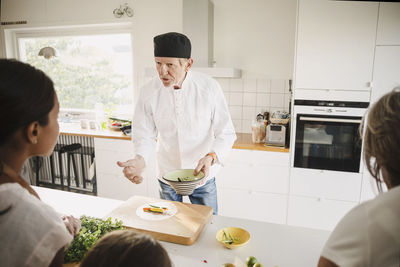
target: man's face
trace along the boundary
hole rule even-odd
[[[179,58],[161,57],[155,57],[155,61],[158,74],[160,79],[165,87],[176,86],[181,87],[182,83],[184,79],[188,68],[188,64],[180,64]]]

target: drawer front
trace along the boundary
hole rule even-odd
[[[253,150],[237,149],[233,149],[229,155],[226,162],[228,164],[235,164],[239,163],[244,164],[264,165],[283,166],[289,166],[290,153],[282,152],[261,151]]]
[[[288,193],[289,187],[289,167],[273,166],[267,166],[238,164],[236,165],[228,165],[220,170],[217,176],[217,182],[220,187],[238,189],[243,189],[257,191],[283,194]]]
[[[331,231],[346,213],[358,204],[357,202],[339,201],[328,200],[320,198],[310,198],[289,196],[288,209],[288,225],[327,230]]]
[[[218,189],[219,214],[224,216],[242,218],[252,220],[262,221],[274,223],[285,224],[286,222],[287,196],[278,194],[271,194],[234,189],[225,189]]]
[[[293,195],[313,197],[321,197],[334,200],[353,201],[358,202],[360,197],[362,174],[360,173],[341,172],[316,170],[297,168],[291,168],[290,175],[290,194]]]

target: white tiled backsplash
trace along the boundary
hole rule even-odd
[[[232,119],[236,132],[241,133],[251,133],[251,125],[257,114],[267,111],[271,113],[278,110],[289,111],[290,94],[289,87],[289,80],[283,79],[268,79],[246,78],[242,79],[226,78],[216,78],[221,86],[228,104]]]
[[[251,133],[251,124],[256,118],[257,114],[267,111],[271,113],[278,110],[289,111],[289,104],[291,95],[289,89],[289,79],[277,79],[255,78],[215,78],[220,84],[225,96],[236,132],[241,133]],[[145,82],[151,79],[153,77],[145,77],[144,79],[139,81]],[[143,84],[139,84],[140,88]]]

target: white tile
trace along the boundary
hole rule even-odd
[[[229,110],[231,115],[231,118],[234,120],[241,120],[242,118],[242,106],[229,106]]]
[[[243,92],[243,80],[241,79],[230,79],[230,92]]]
[[[270,105],[270,94],[266,93],[257,93],[256,98],[256,106],[259,107],[269,107]]]
[[[223,92],[223,93],[225,97],[226,103],[229,103],[230,95],[230,93],[228,92]]]
[[[245,120],[255,120],[256,118],[256,108],[254,107],[245,107],[244,105],[243,110],[242,119]]]
[[[244,82],[244,92],[256,92],[257,90],[257,80],[254,78],[246,78],[248,79],[244,79],[243,84]]]
[[[285,91],[285,81],[287,80],[279,79],[275,79],[271,80],[271,93],[284,93]]]
[[[252,120],[242,120],[242,131],[240,132],[245,133],[250,133],[252,132],[251,128],[252,122]]]
[[[270,80],[266,79],[257,79],[257,92],[260,93],[265,93],[270,92]]]
[[[239,133],[243,132],[242,131],[242,120],[237,120],[233,119],[232,121],[236,132]]]
[[[225,92],[229,92],[230,90],[230,82],[228,78],[216,78],[216,79],[220,85],[223,91]]]
[[[235,92],[230,92],[229,103],[229,105],[238,105],[242,106],[243,102],[243,93]]]
[[[270,106],[273,107],[284,107],[284,104],[285,94],[283,94],[271,93],[270,97]]]
[[[244,93],[243,96],[243,106],[254,106],[252,107],[256,106],[256,93]]]

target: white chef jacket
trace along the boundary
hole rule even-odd
[[[199,160],[210,152],[215,152],[219,161],[211,167],[207,179],[214,177],[230,151],[235,140],[236,136],[230,115],[223,93],[219,84],[209,76],[201,73],[189,71],[180,89],[164,86],[157,76],[143,87],[136,105],[132,128],[132,138],[134,145],[135,153],[140,155],[145,159],[146,165],[156,146],[158,176],[159,180],[166,172],[177,169],[195,168]]]
[[[360,266],[364,267],[375,266],[396,267],[400,266],[400,208],[399,204],[400,196],[400,186],[397,186],[371,200],[362,203],[354,208],[341,220],[332,233],[323,249],[322,256],[330,260],[339,266]]]

